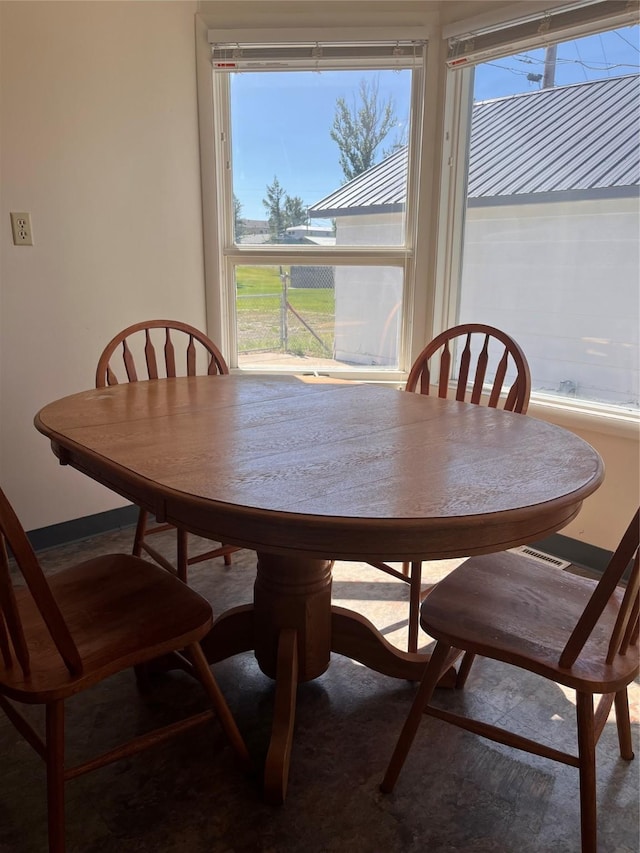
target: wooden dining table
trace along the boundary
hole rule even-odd
[[[47,404],[35,417],[36,428],[48,438],[61,463],[71,466],[166,521],[200,535],[257,551],[257,572],[253,601],[222,613],[203,644],[210,663],[253,649],[261,670],[276,681],[271,739],[264,771],[264,798],[280,804],[285,799],[293,737],[297,684],[319,677],[328,668],[332,651],[346,655],[379,672],[401,679],[419,680],[427,661],[426,654],[405,652],[390,644],[370,621],[354,611],[331,605],[332,561],[407,561],[451,558],[498,551],[543,538],[567,525],[579,512],[583,500],[597,489],[604,477],[603,461],[591,446],[567,430],[527,416],[439,398],[407,393],[383,385],[337,381],[313,376],[229,375],[138,381],[79,393]]]

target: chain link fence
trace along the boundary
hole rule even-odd
[[[236,273],[237,291],[236,309],[237,315],[238,353],[244,355],[255,353],[284,353],[298,356],[332,358],[334,350],[335,301],[334,296],[334,268],[329,266],[293,266],[282,267],[238,268]]]

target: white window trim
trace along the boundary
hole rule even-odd
[[[443,158],[439,204],[435,290],[435,310],[432,332],[434,336],[457,322],[460,277],[463,247],[469,141],[471,130],[471,112],[473,100],[473,65],[447,69],[445,84],[445,112],[442,138]],[[584,400],[569,400],[533,391],[527,413],[572,429],[592,431],[640,441],[640,413],[620,406],[608,406]],[[575,32],[563,32],[562,40],[585,35],[585,27],[576,26]],[[600,21],[592,26],[591,31],[607,30],[607,22]],[[618,26],[618,19],[611,26]],[[478,62],[485,61],[480,56]]]
[[[289,263],[296,254],[307,263],[328,263],[330,258],[341,264],[400,267],[405,271],[404,304],[398,369],[333,368],[328,372],[339,377],[399,382],[405,381],[413,358],[422,347],[427,335],[427,316],[423,306],[428,300],[426,293],[431,284],[426,272],[431,242],[430,235],[421,228],[419,241],[415,212],[419,204],[426,210],[432,203],[432,193],[425,206],[425,184],[431,186],[431,173],[435,170],[434,148],[437,142],[437,130],[434,121],[425,123],[425,112],[435,115],[435,99],[427,106],[429,91],[425,82],[442,61],[441,44],[428,38],[427,30],[421,27],[375,28],[293,28],[281,31],[240,29],[211,31],[204,19],[196,19],[196,62],[200,124],[206,305],[208,333],[218,342],[232,369],[238,369],[236,363],[235,294],[220,283],[232,281],[231,271],[235,264]],[[425,61],[412,90],[412,123],[410,144],[416,152],[415,162],[421,167],[411,171],[407,191],[407,246],[373,247],[365,250],[354,247],[310,248],[276,246],[264,247],[242,247],[234,245],[230,227],[232,217],[230,209],[221,217],[220,210],[232,203],[231,174],[229,170],[220,177],[216,171],[225,160],[224,141],[216,131],[216,118],[213,105],[217,86],[224,89],[226,78],[214,79],[210,61],[210,41],[219,37],[221,42],[256,43],[313,41],[387,41],[397,39],[429,42]],[[223,117],[224,125],[229,127],[229,115]],[[223,98],[224,110],[228,110],[228,98]],[[296,373],[295,369],[282,368],[284,372]],[[424,161],[431,165],[428,169],[423,168]]]

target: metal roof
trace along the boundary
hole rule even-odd
[[[585,191],[638,186],[640,181],[640,75],[636,74],[540,90],[476,103],[473,107],[467,198],[480,200],[552,192]],[[406,194],[407,152],[404,148],[309,208],[311,214],[329,216],[403,209]]]
[[[349,213],[362,212],[363,207],[367,213],[400,211],[404,209],[406,194],[406,183],[408,155],[407,147],[403,147],[380,163],[372,167],[308,209],[310,214],[329,217]]]

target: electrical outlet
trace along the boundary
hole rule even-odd
[[[12,228],[14,245],[27,246],[32,246],[33,244],[30,214],[25,212],[12,212],[10,215]]]

